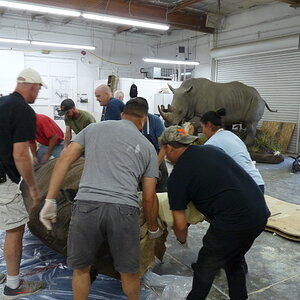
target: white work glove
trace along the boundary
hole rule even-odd
[[[45,226],[47,230],[52,230],[52,223],[55,223],[56,221],[57,211],[57,207],[56,200],[54,199],[45,199],[45,203],[39,215],[39,219],[44,226]]]
[[[157,230],[153,232],[149,230],[148,231],[148,235],[149,239],[155,239],[161,237],[163,233],[163,231],[159,226]]]
[[[185,248],[189,248],[188,242],[187,239],[184,243],[180,241],[177,239],[178,244],[182,247]]]

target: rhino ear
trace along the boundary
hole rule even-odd
[[[185,94],[187,94],[192,91],[193,87],[194,86],[191,86],[185,90],[184,93]]]
[[[168,84],[169,89],[171,90],[174,95],[175,90],[172,86]]]

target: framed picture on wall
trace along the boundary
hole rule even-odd
[[[53,108],[53,112],[54,120],[64,120],[64,116],[65,115],[61,116],[57,113],[60,111],[60,105],[54,105]]]

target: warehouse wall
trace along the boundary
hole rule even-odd
[[[238,14],[234,14],[222,20],[219,28],[214,35],[206,35],[202,33],[198,33],[187,31],[180,31],[173,33],[169,36],[163,36],[156,46],[156,50],[159,57],[165,57],[176,58],[178,46],[184,46],[189,50],[185,53],[184,58],[200,61],[200,65],[196,67],[193,72],[193,77],[199,77],[212,78],[213,70],[215,66],[210,56],[210,50],[214,48],[218,48],[226,46],[231,46],[245,43],[261,41],[269,38],[273,38],[285,36],[293,34],[300,34],[300,8],[291,8],[287,3],[279,3],[275,5],[268,5],[258,8],[253,8]]]

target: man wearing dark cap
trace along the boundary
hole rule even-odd
[[[148,108],[144,101],[138,98],[127,101],[121,121],[113,120],[92,124],[80,132],[58,160],[52,175],[45,203],[40,213],[40,220],[48,230],[51,230],[57,214],[56,197],[69,167],[85,152],[85,163],[70,223],[68,239],[68,265],[73,268],[73,299],[87,300],[90,288],[90,267],[93,263],[99,248],[104,241],[108,242],[114,263],[114,268],[120,273],[123,290],[129,300],[138,300],[140,292],[139,270],[140,250],[139,202],[137,192],[138,183],[142,179],[143,191],[143,210],[147,222],[149,238],[156,238],[163,234],[157,223],[158,209],[158,203],[155,191],[156,181],[158,174],[158,165],[157,156],[154,148],[151,144],[140,132],[147,118]]]
[[[254,180],[230,157],[222,150],[214,146],[208,145],[201,146],[189,145],[197,139],[197,137],[188,135],[181,126],[171,126],[165,130],[161,138],[161,143],[165,150],[167,158],[175,165],[168,181],[168,197],[174,220],[174,232],[180,245],[187,246],[188,227],[185,216],[185,210],[189,201],[192,201],[196,208],[210,220],[210,226],[203,240],[203,245],[199,252],[194,272],[192,289],[187,298],[189,300],[203,300],[207,297],[216,274],[220,268],[224,268],[228,282],[230,299],[242,300],[248,298],[245,275],[243,267],[245,253],[250,249],[254,241],[264,229],[270,214],[263,195]]]
[[[32,160],[29,154],[29,141],[35,138],[36,126],[36,119],[34,110],[28,105],[34,103],[42,86],[46,87],[39,73],[29,67],[20,73],[17,79],[17,86],[15,90],[12,94],[0,98],[0,164],[4,169],[9,178],[5,188],[0,195],[0,230],[5,230],[4,256],[7,270],[7,278],[0,273],[0,279],[1,283],[6,282],[3,293],[3,300],[14,299],[24,296],[30,295],[45,287],[45,282],[34,282],[21,279],[19,273],[22,254],[22,243],[25,225],[29,219],[20,190],[18,185],[22,176],[29,188],[30,195],[33,203],[32,209],[40,205],[40,195],[33,172]]]
[[[83,129],[87,126],[92,123],[95,123],[96,121],[93,115],[89,112],[77,109],[73,100],[71,99],[66,99],[61,102],[61,110],[57,113],[61,116],[65,115],[64,119],[66,127],[66,130],[64,144],[65,149],[69,144],[72,138],[72,130],[77,134]]]

